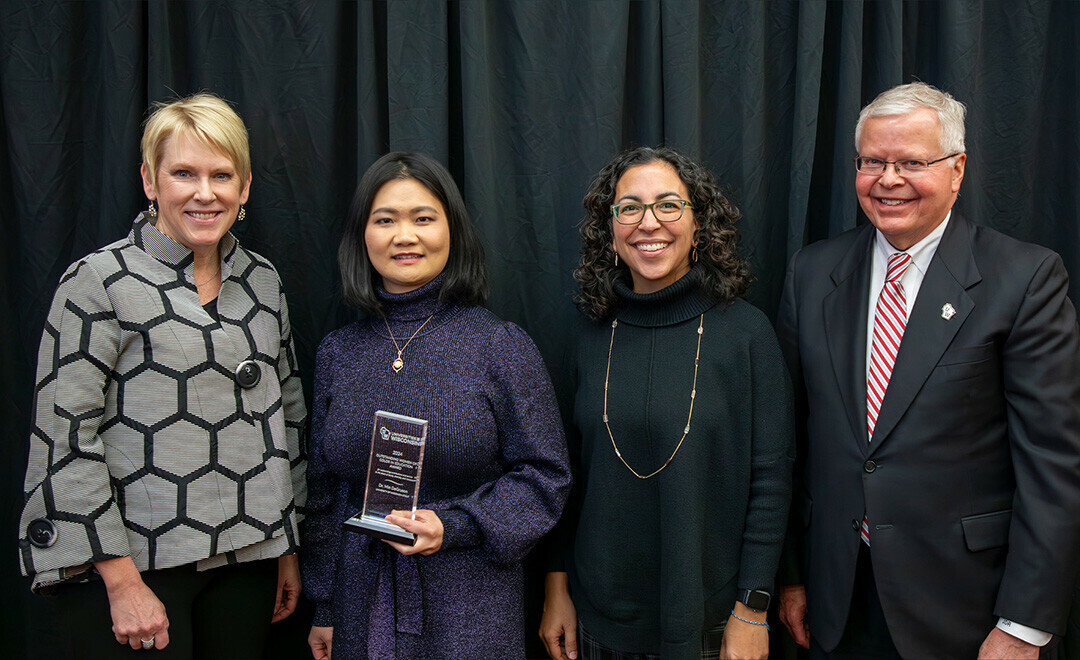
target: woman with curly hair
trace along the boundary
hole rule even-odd
[[[725,198],[709,171],[671,148],[640,148],[622,153],[601,170],[584,199],[582,264],[573,273],[579,286],[578,305],[587,318],[577,338],[572,409],[567,411],[572,460],[577,476],[552,557],[540,634],[552,658],[685,658],[764,657],[769,653],[766,617],[785,530],[790,495],[793,437],[791,387],[773,330],[765,315],[742,299],[750,278],[747,266],[736,252],[738,209]]]

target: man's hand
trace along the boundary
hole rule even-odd
[[[984,641],[980,648],[978,660],[1037,660],[1040,652],[1040,647],[1030,644],[999,629],[995,626]]]
[[[807,603],[805,585],[789,585],[781,588],[779,606],[779,617],[797,644],[805,648],[809,648],[809,631],[806,619]]]

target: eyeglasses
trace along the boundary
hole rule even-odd
[[[648,204],[637,202],[630,202],[612,205],[610,209],[615,221],[624,225],[633,225],[642,222],[646,211],[651,209],[656,219],[661,222],[676,222],[682,217],[685,207],[694,208],[689,201],[678,199],[664,199]]]
[[[893,161],[858,156],[854,159],[858,172],[876,176],[884,174],[887,165],[894,165],[897,175],[918,175],[924,173],[933,165],[958,155],[958,152],[935,160],[917,159],[905,159]]]

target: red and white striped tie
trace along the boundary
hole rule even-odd
[[[906,253],[900,252],[890,255],[885,282],[876,306],[867,390],[867,421],[868,439],[872,440],[881,404],[888,386],[899,346],[906,326],[907,314],[906,293],[900,281],[911,262],[911,257]],[[868,519],[864,516],[861,529],[861,539],[869,546],[869,532]]]

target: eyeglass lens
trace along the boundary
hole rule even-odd
[[[680,200],[661,200],[651,204],[635,203],[626,203],[615,206],[617,217],[620,221],[629,222],[636,222],[642,219],[646,210],[651,208],[658,220],[670,222],[680,219],[683,213],[684,203]]]

